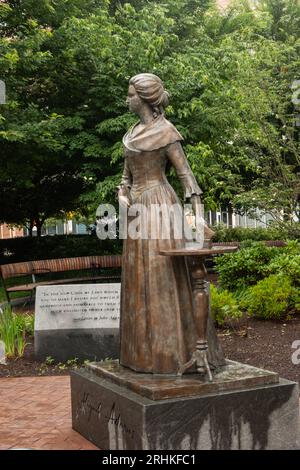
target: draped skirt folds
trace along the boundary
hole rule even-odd
[[[182,232],[182,210],[178,198],[173,189],[167,182],[133,195],[134,206],[139,208],[139,215],[128,216],[128,228],[129,236],[124,240],[123,251],[123,262],[121,290],[120,349],[120,364],[139,372],[163,374],[176,374],[181,365],[189,361],[195,349],[198,336],[197,325],[194,315],[191,285],[187,260],[183,257],[172,257],[160,255],[159,250],[182,248],[185,244],[185,238]],[[208,326],[209,360],[212,365],[223,364],[223,355],[218,345],[215,331],[211,319]]]

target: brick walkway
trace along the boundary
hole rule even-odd
[[[44,450],[97,450],[97,448],[71,428],[71,414],[70,381],[69,376],[57,376],[53,377],[0,378],[0,450],[15,448],[26,448]]]

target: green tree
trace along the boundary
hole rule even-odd
[[[121,137],[136,118],[129,113],[125,104],[128,78],[142,71],[150,71],[162,77],[171,96],[171,104],[167,110],[167,116],[178,128],[185,138],[185,149],[192,168],[204,192],[204,201],[208,209],[229,204],[241,212],[258,206],[265,211],[284,208],[287,216],[297,209],[299,197],[299,129],[295,124],[296,111],[292,102],[291,83],[298,78],[299,62],[299,9],[296,0],[261,0],[254,8],[245,1],[222,12],[209,0],[120,1],[106,0],[43,0],[36,2],[29,0],[9,0],[0,4],[0,76],[7,83],[8,103],[0,107],[0,135],[1,145],[0,196],[5,206],[0,218],[9,222],[40,221],[63,210],[77,210],[86,216],[93,214],[99,202],[113,202],[123,165]],[[176,176],[171,172],[172,183],[179,185]],[[45,197],[50,191],[54,198]]]
[[[0,5],[1,18],[0,61],[0,74],[6,82],[8,99],[6,104],[1,106],[0,111],[1,168],[0,173],[0,191],[1,209],[0,220],[10,223],[26,224],[31,232],[35,223],[39,235],[44,220],[51,216],[60,215],[62,211],[78,209],[79,198],[86,183],[81,174],[81,159],[79,153],[68,154],[69,143],[82,127],[80,117],[76,116],[56,113],[49,100],[54,85],[49,78],[47,72],[53,60],[53,54],[48,46],[53,36],[53,29],[47,24],[52,22],[54,10],[50,2],[20,1],[7,1]],[[61,7],[71,2],[61,1]],[[61,15],[60,9],[57,16]]]

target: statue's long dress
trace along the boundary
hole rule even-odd
[[[170,237],[166,237],[162,227],[166,217],[148,212],[152,204],[160,205],[164,211],[174,204],[180,204],[178,197],[167,180],[165,173],[169,145],[183,139],[173,125],[161,115],[133,138],[132,129],[123,138],[125,161],[122,183],[128,187],[133,204],[142,204],[141,227],[148,239],[133,239],[129,237],[123,241],[123,262],[121,290],[120,351],[120,364],[136,371],[163,374],[176,374],[180,366],[189,361],[196,346],[197,335],[197,325],[193,313],[191,283],[187,263],[184,257],[173,257],[159,255],[159,249],[180,248],[185,245],[185,239],[175,234],[175,226],[182,214],[175,214],[175,219],[172,224]],[[177,156],[172,162],[182,183],[186,198],[202,192],[197,183],[186,159],[182,151],[182,156]],[[209,362],[215,366],[223,364],[224,360],[223,354],[218,344],[213,324],[209,321],[208,335],[209,347]],[[128,224],[132,221],[136,217],[128,217]],[[151,233],[157,234],[156,239],[151,238]]]

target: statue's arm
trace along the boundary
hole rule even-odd
[[[130,206],[130,191],[132,183],[132,175],[129,167],[127,159],[125,155],[124,167],[122,176],[120,184],[117,188],[118,192],[118,197],[120,204],[128,206]]]
[[[214,232],[208,227],[206,223],[202,217],[201,200],[200,195],[202,194],[202,190],[200,188],[190,167],[181,145],[180,142],[176,142],[168,146],[167,150],[167,154],[169,159],[175,168],[184,190],[185,200],[191,198],[191,201],[194,213],[196,216],[196,224],[199,223],[198,230],[202,229],[201,230],[201,234],[203,233],[202,230],[204,224],[204,238],[210,241],[214,234]]]
[[[124,186],[129,189],[131,188],[132,182],[132,175],[130,170],[129,167],[127,158],[125,157],[123,173],[122,176],[120,186]]]
[[[188,199],[195,195],[201,196],[202,192],[191,169],[181,145],[179,141],[167,146],[167,156],[171,163],[174,167],[182,185],[184,192],[185,199]]]

